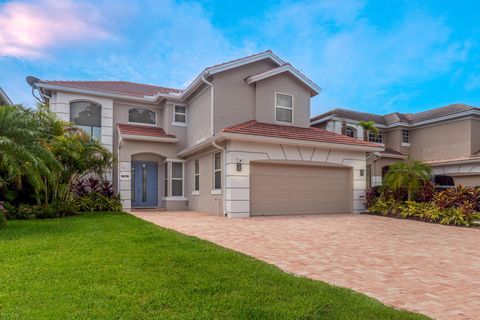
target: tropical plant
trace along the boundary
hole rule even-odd
[[[371,121],[361,121],[358,123],[363,129],[363,137],[364,141],[368,141],[368,137],[370,132],[376,134],[380,133],[379,132],[378,128],[375,126],[375,122]]]
[[[406,162],[399,162],[391,165],[385,179],[385,184],[394,191],[405,190],[407,191],[407,196],[409,201],[413,200],[414,194],[424,182],[430,179],[431,169],[429,165],[422,162],[408,159]]]
[[[417,198],[419,202],[431,202],[433,199],[435,195],[435,187],[432,181],[428,180],[430,181],[425,181],[421,187],[420,188],[418,192]]]
[[[33,188],[36,195],[38,195],[46,190],[47,186],[47,181],[52,179],[55,171],[61,170],[61,165],[47,146],[47,142],[46,138],[50,138],[52,133],[47,130],[42,130],[42,124],[40,120],[33,111],[24,108],[20,106],[0,106],[0,188],[4,189],[8,184],[12,184],[17,188],[21,188],[24,182],[28,182]]]

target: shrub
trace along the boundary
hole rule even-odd
[[[370,188],[366,190],[364,198],[365,198],[365,206],[367,209],[371,207],[374,204],[377,197],[375,190],[372,188]]]
[[[81,212],[109,211],[122,211],[122,206],[119,197],[107,197],[99,193],[95,192],[86,196],[75,198],[73,201],[77,209]]]
[[[431,202],[433,199],[435,195],[435,187],[432,181],[426,181],[420,188],[420,189],[418,193],[417,198],[419,202]]]

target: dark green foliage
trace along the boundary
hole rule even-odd
[[[81,212],[109,211],[122,211],[122,206],[119,198],[114,196],[108,197],[97,192],[92,192],[85,196],[79,197],[74,198],[73,203],[76,208]]]
[[[50,219],[63,217],[77,215],[78,213],[76,208],[74,204],[72,203],[65,204],[61,203],[56,203],[48,205],[31,205],[23,204],[16,206],[6,203],[4,203],[6,214],[7,219],[12,220],[28,220],[37,218],[38,219]]]
[[[385,306],[376,300],[348,289],[338,287],[283,272],[276,267],[199,239],[161,228],[122,213],[105,213],[101,214],[87,214],[66,219],[10,221],[8,228],[0,230],[0,319],[251,319],[400,319],[404,320],[423,319],[428,317]]]
[[[6,211],[4,210],[0,210],[0,229],[4,228],[6,225],[7,220],[6,218],[6,214],[5,216]]]

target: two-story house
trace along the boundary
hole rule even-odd
[[[367,167],[368,184],[374,186],[382,183],[382,179],[388,171],[389,165],[407,158],[423,161],[431,165],[435,176],[436,183],[441,185],[453,182],[455,185],[480,186],[480,109],[475,107],[463,104],[454,104],[418,113],[408,114],[394,113],[383,115],[372,114],[342,109],[336,109],[312,118],[311,122],[313,126],[363,140],[363,129],[358,125],[359,121],[373,121],[380,132],[377,136],[370,132],[368,141],[379,143],[385,147],[385,151],[375,152],[368,156]]]
[[[120,194],[124,208],[164,208],[168,210],[194,210],[232,217],[245,217],[254,215],[305,214],[361,211],[364,207],[362,197],[366,187],[366,153],[384,150],[376,144],[360,140],[310,126],[310,98],[320,93],[320,88],[304,75],[270,51],[257,54],[206,68],[183,90],[121,81],[48,81],[29,77],[28,82],[62,119],[69,121],[84,129],[113,152],[115,159],[111,178],[115,188]]]

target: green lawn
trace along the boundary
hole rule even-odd
[[[157,227],[126,214],[109,213],[105,214],[90,214],[77,217],[50,220],[10,221],[6,229],[0,230],[0,319],[9,319],[180,319],[426,319],[422,316],[397,310],[385,306],[377,301],[355,292],[284,273],[275,267],[246,256],[224,249],[213,244]]]

